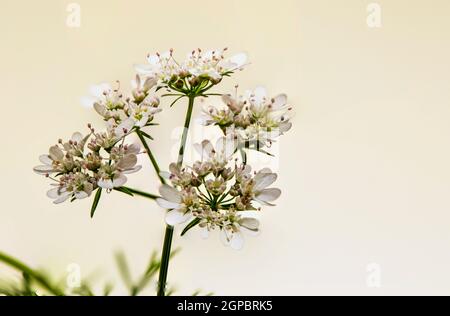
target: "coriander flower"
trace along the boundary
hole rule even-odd
[[[54,203],[58,204],[68,200],[82,199],[91,196],[92,192],[100,188],[110,190],[114,188],[123,186],[127,180],[126,174],[137,172],[141,167],[137,165],[137,156],[140,152],[140,146],[135,144],[129,145],[123,143],[123,137],[117,137],[111,129],[103,133],[96,133],[89,124],[90,132],[87,136],[83,136],[79,133],[74,133],[71,139],[66,142],[59,140],[58,144],[50,147],[48,154],[41,155],[39,159],[43,164],[34,168],[35,172],[49,178],[53,181],[51,190],[46,193],[48,197],[54,199]]]
[[[246,144],[246,148],[253,144],[253,149],[258,149],[271,144],[279,136],[290,130],[292,124],[290,121],[292,111],[292,107],[287,105],[287,95],[281,94],[269,99],[265,88],[257,88],[253,91],[248,91],[245,96],[234,96],[227,94],[222,96],[223,107],[210,106],[203,111],[202,121],[206,125],[210,125],[219,126],[225,135],[230,134],[234,135],[238,138],[240,143]]]
[[[218,229],[222,232],[225,244],[237,249],[242,248],[242,232],[251,232],[255,233],[259,231],[259,223],[257,219],[251,217],[251,211],[259,211],[262,205],[273,206],[272,202],[278,198],[282,192],[278,189],[269,187],[277,180],[277,175],[266,168],[254,173],[251,172],[251,167],[247,165],[237,165],[232,156],[235,151],[235,139],[220,138],[215,147],[207,140],[196,146],[200,151],[202,159],[194,163],[192,167],[180,167],[174,163],[169,166],[169,172],[164,172],[160,174],[169,179],[173,186],[165,185],[161,186],[159,190],[161,197],[156,200],[159,206],[168,210],[165,221],[170,225],[180,224],[191,220],[185,231],[197,225],[201,228],[202,234],[207,236],[207,232]]]
[[[157,78],[160,83],[171,89],[183,93],[194,92],[201,94],[221,81],[224,76],[228,76],[238,70],[240,70],[247,65],[247,56],[243,53],[238,54],[228,58],[225,57],[226,48],[221,50],[209,50],[204,52],[200,49],[194,50],[190,53],[184,61],[178,62],[173,55],[173,50],[160,54],[148,55],[147,60],[148,63],[134,66],[136,70],[141,76],[152,78]]]
[[[160,101],[158,97],[149,91],[157,84],[156,78],[147,78],[143,81],[138,75],[132,82],[133,88],[130,95],[126,97],[119,91],[119,87],[116,89],[107,89],[102,92],[101,96],[95,101],[93,106],[96,112],[107,122],[109,127],[116,128],[116,134],[121,135],[123,130],[130,131],[133,127],[140,128],[150,125],[152,123],[155,114],[162,110],[158,108]]]

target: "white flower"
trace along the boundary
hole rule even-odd
[[[173,58],[171,50],[161,54],[157,53],[157,54],[147,56],[147,64],[143,64],[135,65],[135,68],[139,75],[146,77],[158,78],[160,80],[165,81],[169,80],[174,73],[179,74],[179,67]]]
[[[255,218],[239,216],[222,229],[221,239],[225,246],[229,246],[234,249],[238,250],[242,249],[244,242],[243,232],[253,236],[257,235],[259,232],[259,221]]]
[[[189,91],[207,82],[213,85],[219,83],[224,76],[228,76],[237,70],[241,70],[247,63],[247,54],[241,53],[233,56],[229,58],[225,58],[224,54],[227,49],[202,51],[200,48],[191,52],[183,62],[177,62],[173,55],[173,50],[161,54],[149,55],[147,58],[147,64],[134,66],[139,75],[146,77],[157,78],[161,83],[170,85],[169,87],[178,91]],[[202,88],[208,88],[206,84],[202,86]]]
[[[290,121],[292,114],[292,108],[287,105],[287,96],[284,94],[279,94],[273,98],[269,98],[265,89],[260,87],[252,91],[248,91],[245,96],[234,97],[229,94],[222,96],[222,100],[226,107],[222,108],[215,106],[211,106],[204,110],[202,122],[206,125],[218,125],[226,135],[235,135],[241,144],[246,144],[247,147],[258,150],[264,146],[268,146],[278,137],[288,131],[292,125]]]
[[[215,166],[220,167],[226,165],[230,160],[230,159],[236,151],[237,145],[236,139],[232,136],[222,137],[217,140],[215,148],[209,140],[205,140],[198,144],[194,144],[194,147],[200,155],[202,162],[209,162]]]
[[[267,205],[273,206],[273,204],[269,203],[279,198],[281,194],[281,190],[277,188],[267,188],[276,181],[278,175],[274,173],[268,168],[266,168],[261,170],[254,176],[253,180],[254,184],[252,189],[255,199],[262,204]]]
[[[94,130],[90,127],[91,133],[84,137],[79,133],[74,133],[68,142],[59,141],[57,145],[50,147],[49,154],[40,156],[40,161],[44,164],[34,168],[34,171],[47,177],[56,182],[53,188],[46,195],[54,200],[54,203],[61,203],[69,199],[83,199],[90,196],[93,191],[99,187],[109,190],[114,188],[123,186],[127,180],[126,174],[134,173],[140,170],[141,166],[137,165],[137,156],[140,152],[140,146],[135,144],[127,145],[122,142],[118,144],[118,140],[113,131],[109,130],[104,133],[94,133]],[[105,152],[109,157],[101,157]]]
[[[166,214],[166,223],[173,226],[174,225],[184,223],[192,217],[189,207],[193,205],[193,200],[197,199],[192,194],[192,192],[184,192],[184,194],[174,188],[167,185],[163,185],[158,189],[162,197],[155,200],[159,206],[168,210]]]
[[[75,173],[70,173],[63,176],[62,177],[58,185],[47,192],[47,196],[52,199],[54,199],[54,203],[57,204],[61,203],[72,197],[74,199],[83,199],[91,195],[94,188],[92,181],[94,180],[89,175],[81,172],[77,172]]]
[[[135,173],[141,169],[141,165],[137,165],[137,155],[133,152],[127,152],[115,153],[112,151],[111,157],[116,161],[112,164],[105,164],[99,169],[98,173],[100,178],[98,181],[98,186],[110,190],[114,188],[123,186],[127,182],[127,178],[125,174]],[[118,155],[117,157],[112,155]],[[133,147],[134,152],[135,147]]]
[[[278,189],[269,187],[277,180],[277,175],[267,168],[253,174],[249,165],[243,165],[238,167],[233,159],[236,148],[236,140],[222,137],[214,147],[208,139],[196,146],[201,155],[201,160],[194,163],[192,167],[180,167],[174,163],[169,166],[170,173],[160,173],[171,181],[174,186],[164,185],[160,187],[161,198],[157,199],[158,206],[167,209],[166,222],[170,225],[184,223],[189,220],[200,228],[202,236],[206,237],[210,231],[221,230],[224,243],[236,249],[241,248],[243,243],[242,232],[256,234],[259,230],[259,221],[250,215],[261,209],[253,204],[273,206],[272,202],[278,198],[282,192]],[[229,166],[234,161],[234,168]]]
[[[107,83],[99,83],[101,84],[89,86],[89,90],[90,94],[89,96],[85,96],[81,98],[81,103],[84,107],[91,108],[93,107],[95,103],[103,99],[104,99],[104,94],[105,92],[109,92],[112,90],[111,86]]]

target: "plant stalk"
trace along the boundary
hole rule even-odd
[[[158,164],[143,135],[140,131],[141,130],[136,130],[136,133],[138,136],[145,149],[148,156],[153,166],[156,173],[162,184],[165,184],[166,182],[164,178],[160,175],[160,169]]]
[[[161,264],[160,269],[157,296],[165,296],[165,290],[167,281],[167,277],[170,259],[171,247],[173,236],[174,229],[172,225],[167,225],[166,227],[163,248],[161,259]],[[185,120],[184,128],[181,140],[178,158],[177,161],[177,165],[180,166],[182,165],[184,156],[188,133],[193,110],[194,103],[196,95],[189,95],[189,102]]]

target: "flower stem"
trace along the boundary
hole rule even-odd
[[[155,158],[146,141],[144,136],[141,132],[140,130],[136,130],[136,134],[137,134],[144,147],[149,158],[153,166],[156,173],[162,184],[165,184],[166,182],[164,178],[160,175],[160,169],[158,164]]]
[[[168,270],[170,258],[171,247],[173,236],[174,229],[172,225],[167,225],[166,227],[163,248],[161,259],[161,264],[160,269],[157,296],[165,296],[165,292]],[[185,120],[184,128],[182,136],[181,141],[177,163],[178,167],[182,165],[183,161],[189,128],[192,115],[195,98],[195,95],[189,95],[189,102]]]
[[[184,155],[186,144],[189,128],[195,99],[195,95],[190,95],[189,98],[188,110],[187,111],[185,121],[184,128],[181,141],[177,163],[178,166],[181,166],[183,162]]]

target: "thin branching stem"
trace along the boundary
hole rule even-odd
[[[170,258],[171,246],[173,237],[174,229],[172,225],[167,225],[165,233],[163,248],[161,259],[161,264],[159,277],[157,296],[166,296],[166,284]],[[181,141],[177,163],[178,167],[182,165],[184,156],[188,133],[195,99],[196,95],[189,95],[189,102],[185,120],[184,128],[182,136]]]

